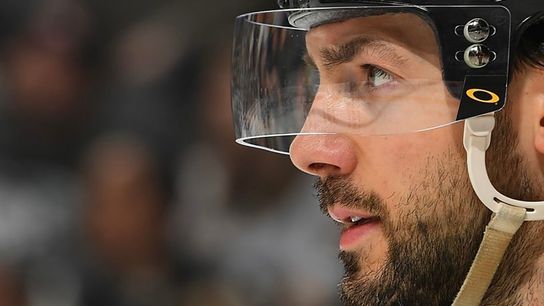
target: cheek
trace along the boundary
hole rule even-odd
[[[364,143],[359,142],[359,154],[358,171],[362,178],[360,182],[377,191],[383,196],[388,196],[394,194],[406,194],[412,186],[422,184],[429,172],[436,169],[428,169],[431,161],[442,156],[453,150],[459,150],[461,139],[462,126],[455,126],[431,131],[410,134],[368,138]]]

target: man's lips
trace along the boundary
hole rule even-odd
[[[380,220],[378,217],[362,210],[348,208],[341,205],[334,205],[328,209],[328,213],[331,218],[344,226],[340,239],[340,249],[347,250],[359,245],[365,237],[369,236],[370,232],[378,227]]]
[[[329,216],[334,220],[340,223],[349,225],[354,222],[359,221],[356,219],[369,219],[375,217],[369,213],[362,210],[348,208],[342,205],[336,204],[329,208],[328,211]],[[355,220],[352,218],[356,218]]]

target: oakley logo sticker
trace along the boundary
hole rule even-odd
[[[491,104],[495,104],[499,102],[500,101],[500,97],[496,94],[493,92],[487,90],[475,88],[476,89],[471,89],[466,92],[467,96],[473,100],[478,102]]]
[[[457,91],[457,95],[460,96],[460,103],[457,116],[457,120],[462,120],[484,114],[498,111],[504,106],[506,94],[507,75],[469,75],[465,77],[463,88]]]

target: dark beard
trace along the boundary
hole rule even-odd
[[[479,245],[481,238],[481,231],[472,231],[475,236],[472,240],[470,234],[459,236],[428,235],[420,231],[414,233],[413,238],[407,241],[389,238],[389,254],[384,266],[380,271],[378,279],[358,278],[354,268],[359,262],[359,258],[353,253],[343,253],[339,256],[347,268],[344,280],[341,285],[341,301],[346,305],[451,305],[456,294],[459,290]]]
[[[446,203],[428,199],[452,199],[452,186],[465,191],[470,187],[460,188],[461,183],[452,177],[443,181],[442,187],[438,186],[438,194],[431,195],[422,193],[408,195],[400,206],[408,208],[396,221],[392,221],[382,201],[377,194],[369,193],[361,193],[347,181],[342,179],[332,179],[316,184],[323,209],[334,202],[338,202],[367,210],[380,217],[388,244],[389,250],[386,260],[379,271],[365,274],[359,254],[351,252],[341,252],[339,256],[345,267],[345,276],[340,287],[340,295],[343,305],[450,305],[461,285],[476,253],[483,234],[483,229],[490,215],[481,204],[468,197],[446,208]],[[460,214],[459,211],[467,211],[467,206],[472,206],[470,210],[475,212],[469,215]],[[441,215],[431,208],[443,205]]]

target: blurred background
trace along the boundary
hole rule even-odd
[[[238,146],[234,142],[230,111],[230,49],[234,16],[250,11],[276,8],[275,0],[190,1],[186,0],[1,0],[0,5],[0,306],[15,306],[250,305],[337,305],[336,285],[342,274],[336,259],[337,229],[319,211],[312,187],[313,180],[299,173],[291,166],[288,158]]]

